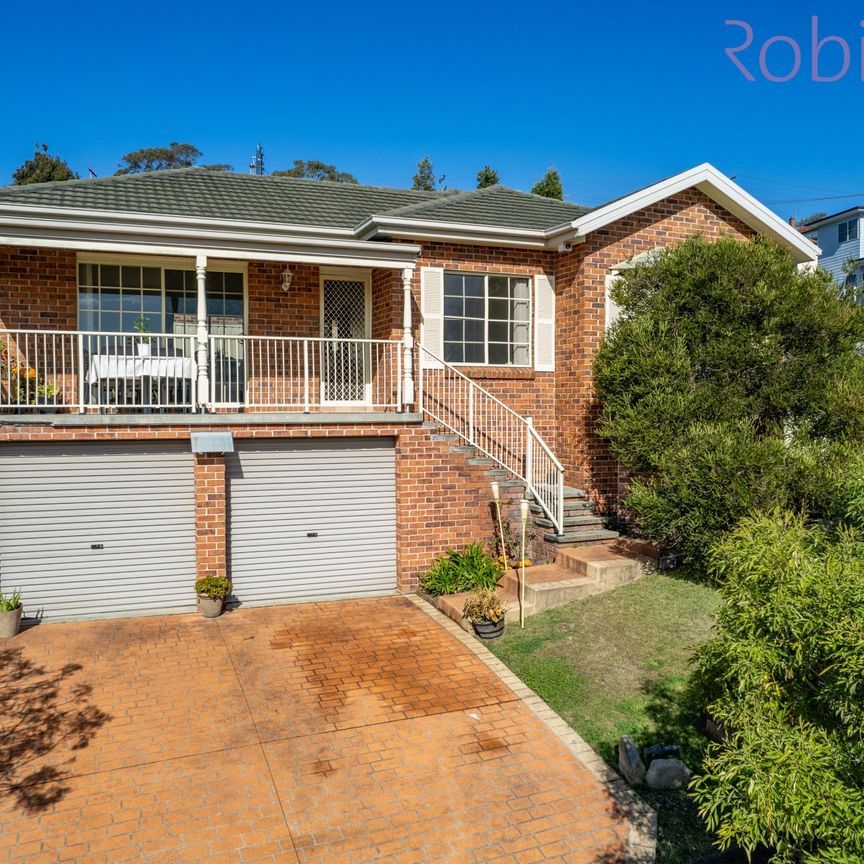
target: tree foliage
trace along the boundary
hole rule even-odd
[[[824,472],[842,469],[844,443],[864,436],[864,359],[857,348],[864,340],[864,310],[839,294],[828,273],[799,272],[792,258],[763,238],[748,242],[727,238],[714,243],[696,237],[625,272],[613,287],[611,295],[623,314],[610,330],[595,359],[595,379],[601,410],[598,428],[625,469],[635,475],[624,501],[649,538],[683,550],[691,561],[702,562],[707,549],[750,510],[776,507],[814,511],[826,505]]]
[[[35,183],[70,180],[78,178],[65,161],[59,157],[49,154],[47,144],[37,143],[33,157],[25,161],[12,175],[14,185],[25,185]]]
[[[776,512],[747,519],[711,554],[711,565],[723,585],[715,637],[702,646],[698,654],[697,688],[710,712],[728,733],[723,743],[710,746],[702,774],[693,781],[693,794],[703,816],[724,847],[736,844],[753,851],[759,844],[776,850],[775,861],[832,864],[864,861],[864,538],[860,516],[864,509],[864,470],[858,461],[847,507],[850,522],[834,531],[807,524],[803,515]]]
[[[563,186],[560,175],[556,168],[550,167],[541,179],[532,187],[531,192],[536,195],[548,198],[563,200]]]
[[[198,148],[191,144],[172,142],[167,146],[149,147],[129,152],[122,157],[116,175],[134,174],[153,171],[192,167],[198,163],[203,154]],[[200,166],[206,169],[217,171],[232,171],[232,166],[222,163]]]
[[[434,171],[432,163],[428,155],[417,163],[417,171],[412,179],[412,189],[422,191],[436,191],[436,183]]]
[[[802,227],[807,226],[823,219],[828,215],[825,211],[816,211],[799,220],[797,224]]]
[[[496,185],[500,183],[500,178],[498,172],[494,170],[491,166],[487,164],[477,173],[476,178],[477,184],[476,188],[479,189],[485,188]]]
[[[275,176],[285,176],[324,181],[355,184],[359,181],[350,173],[337,170],[334,165],[315,160],[295,160],[292,168],[271,172]]]

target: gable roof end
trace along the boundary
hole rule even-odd
[[[584,215],[550,230],[546,233],[557,240],[560,247],[569,242],[579,242],[587,235],[616,221],[690,188],[697,188],[712,200],[719,204],[756,232],[769,236],[782,246],[790,251],[799,263],[815,262],[822,252],[815,244],[787,222],[765,206],[709,163],[704,163],[695,167],[594,209]]]

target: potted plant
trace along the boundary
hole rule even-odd
[[[493,588],[481,588],[473,592],[466,601],[463,608],[463,617],[471,622],[476,633],[479,637],[489,640],[499,638],[503,633],[505,621],[505,609]]]
[[[15,590],[9,597],[4,597],[0,592],[0,638],[10,638],[16,635],[20,629],[20,625],[23,609],[20,592],[19,590]]]
[[[199,609],[205,618],[216,618],[221,614],[225,600],[231,592],[232,588],[231,582],[227,578],[211,575],[196,581],[195,586]]]
[[[137,355],[143,358],[151,356],[151,347],[149,338],[145,339],[144,335],[149,333],[149,326],[146,318],[142,316],[133,321],[133,328],[141,337],[136,343]]]
[[[44,383],[38,385],[36,389],[35,404],[37,406],[39,413],[56,413],[58,409],[57,398],[59,389],[54,383]]]

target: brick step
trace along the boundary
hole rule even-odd
[[[560,546],[571,544],[592,544],[605,541],[616,540],[620,536],[618,532],[604,529],[599,530],[590,530],[571,532],[566,532],[562,535],[558,535],[553,532],[544,533],[543,538],[548,542],[556,544]]]
[[[596,545],[562,548],[556,551],[555,565],[575,576],[590,579],[599,585],[603,591],[636,580],[655,564],[650,558],[624,551],[612,544],[598,544]]]
[[[654,563],[650,558],[624,551],[610,543],[557,550],[555,563],[525,568],[525,615],[530,616],[581,598],[605,592],[640,578]],[[497,594],[506,608],[509,621],[519,620],[519,572],[508,569],[502,577]],[[435,598],[434,605],[468,631],[473,632],[470,623],[462,619],[462,611],[468,592]]]

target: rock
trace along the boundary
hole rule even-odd
[[[656,790],[674,790],[686,788],[691,776],[691,771],[681,760],[657,758],[651,762],[646,775],[646,782],[649,787]]]
[[[646,773],[646,767],[631,737],[622,735],[618,747],[618,764],[620,772],[630,785],[638,785],[645,781]]]

